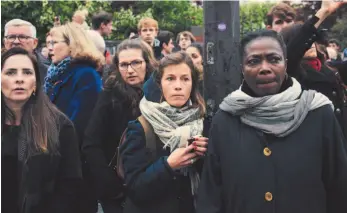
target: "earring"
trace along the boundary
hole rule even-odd
[[[32,95],[35,96],[36,94],[36,89],[34,89]]]

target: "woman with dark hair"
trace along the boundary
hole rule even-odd
[[[20,48],[13,48],[2,54],[1,61],[1,111],[1,129],[2,139],[1,143],[2,195],[2,212],[21,213],[61,212],[72,213],[72,198],[76,196],[76,186],[81,181],[82,177],[77,138],[72,122],[52,104],[42,91],[38,64],[34,56]]]
[[[303,213],[311,212],[320,213],[347,213],[347,142],[334,115],[332,103],[327,97],[313,90],[303,90],[297,80],[286,73],[287,61],[286,47],[281,36],[271,30],[263,30],[246,35],[241,42],[240,55],[244,80],[240,88],[227,96],[222,103],[211,124],[209,148],[205,161],[197,206],[197,213],[216,213],[222,212],[235,213],[239,212],[248,213],[258,212]]]
[[[197,43],[192,43],[186,50],[187,54],[190,56],[194,64],[198,70],[199,72],[199,80],[202,81],[203,79],[203,73],[204,75],[203,66],[203,49],[201,45]]]
[[[134,119],[140,115],[139,106],[139,102],[143,96],[142,87],[143,83],[149,78],[151,72],[156,69],[156,62],[151,47],[140,39],[124,40],[118,47],[114,60],[115,71],[105,80],[104,90],[100,94],[85,134],[83,150],[89,165],[96,193],[105,213],[112,212],[121,212],[122,208],[123,196],[122,181],[117,178],[117,174],[109,164],[117,150],[119,140],[129,121]]]
[[[344,75],[330,69],[325,63],[324,52],[319,51],[319,43],[324,42],[324,36],[318,29],[325,19],[335,12],[339,8],[346,4],[347,2],[339,1],[322,1],[321,7],[314,16],[303,24],[296,24],[283,29],[281,33],[287,46],[288,62],[287,73],[298,80],[304,89],[312,89],[322,93],[328,97],[333,102],[335,114],[344,132],[345,136],[347,136],[347,101],[344,95],[344,86],[339,82],[343,82],[340,76]]]
[[[185,52],[181,51],[166,56],[160,61],[159,70],[155,75],[155,80],[162,92],[160,102],[153,102],[153,97],[150,97],[151,91],[145,94],[140,103],[140,109],[142,116],[137,120],[129,122],[125,142],[120,148],[124,171],[125,183],[127,187],[127,197],[124,210],[125,213],[190,213],[194,212],[194,205],[200,178],[199,178],[201,158],[207,150],[208,138],[203,137],[205,106],[204,101],[197,88],[199,74],[190,58]],[[145,130],[151,129],[153,140],[146,142],[149,133]],[[147,146],[150,142],[156,150],[149,150]],[[144,127],[142,122],[146,123],[148,128]]]
[[[321,47],[320,42],[323,38],[320,39],[320,40],[312,44],[311,48],[305,52],[303,57],[298,66],[289,66],[288,70],[288,74],[292,77],[296,78],[300,83],[304,89],[310,89],[315,90],[323,94],[329,98],[332,102],[334,106],[335,114],[346,136],[347,136],[347,100],[345,99],[344,88],[338,71],[333,71],[330,67],[326,65],[327,54],[325,49]],[[296,24],[289,27],[283,29],[281,33],[285,41],[289,48],[293,45],[292,41],[293,37],[295,39],[303,29],[304,26],[300,24]]]

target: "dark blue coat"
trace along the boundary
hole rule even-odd
[[[73,59],[67,70],[56,83],[51,94],[48,94],[52,102],[64,113],[65,113],[74,124],[79,137],[80,143],[83,138],[84,131],[91,115],[99,93],[102,88],[102,83],[100,74],[96,70],[96,63],[91,59]]]
[[[324,106],[309,112],[305,119],[298,129],[286,137],[279,138],[272,135],[264,134],[256,129],[242,123],[239,116],[235,116],[220,110],[215,116],[211,125],[208,152],[205,160],[197,204],[197,213],[312,213],[347,213],[347,145],[341,130],[330,106]]]

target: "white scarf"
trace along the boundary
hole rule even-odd
[[[243,92],[241,88],[228,95],[220,105],[220,109],[221,109],[234,115],[240,115],[242,122],[248,125],[258,129],[266,133],[272,134],[278,137],[284,137],[295,131],[301,124],[303,122],[309,111],[313,110],[325,105],[329,105],[333,108],[332,102],[324,95],[313,90],[306,90],[302,91],[301,86],[294,77],[293,79],[292,77],[293,85],[286,90],[278,94],[261,97],[252,97]]]
[[[142,114],[146,119],[152,126],[155,133],[159,138],[164,145],[164,148],[169,147],[172,153],[176,148],[186,147],[189,138],[197,135],[201,135],[203,130],[203,120],[200,115],[200,111],[199,108],[194,108],[187,106],[179,109],[171,106],[166,102],[158,103],[148,101],[144,96],[140,102],[139,106]],[[180,170],[184,175],[189,174],[191,182],[192,190],[192,194],[195,195],[197,194],[197,190],[200,179],[198,174],[194,167],[189,166]]]

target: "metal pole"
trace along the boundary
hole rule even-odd
[[[204,97],[207,104],[207,112],[210,118],[218,110],[218,106],[227,95],[240,87],[241,81],[241,76],[239,52],[240,32],[239,1],[204,1],[204,30],[205,28],[204,38]]]

